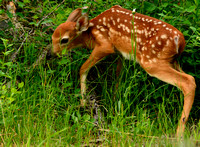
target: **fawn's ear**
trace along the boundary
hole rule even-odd
[[[85,14],[81,16],[76,22],[76,30],[80,32],[80,33],[87,30],[89,26],[89,19],[87,14]]]
[[[83,9],[79,8],[75,10],[69,15],[69,16],[66,22],[76,22],[82,15],[82,10]]]

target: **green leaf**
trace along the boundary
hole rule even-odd
[[[55,70],[48,70],[47,72],[48,74],[52,74],[57,71]]]
[[[197,29],[195,27],[191,26],[190,25],[190,29],[194,32],[196,32]]]
[[[4,12],[5,13],[3,9],[0,9],[0,14],[1,16]]]
[[[147,10],[145,11],[151,12],[155,10],[156,8],[156,7],[153,3],[147,2],[145,0],[144,5],[144,10]]]
[[[182,24],[191,25],[191,22],[188,20],[182,22],[184,23]]]
[[[2,90],[5,90],[6,88],[6,86],[4,84],[2,87]]]
[[[89,114],[85,114],[83,117],[84,122],[85,121],[89,121],[90,119],[90,115]]]
[[[195,5],[198,6],[199,4],[199,0],[193,0],[195,1]]]
[[[17,91],[17,89],[15,88],[11,88],[11,92],[14,93],[18,92]]]
[[[174,4],[173,5],[173,6],[181,10],[185,9],[184,8],[179,6],[180,5]]]
[[[164,3],[163,2],[162,7],[164,7],[164,8],[168,6],[168,3]]]
[[[4,52],[3,53],[6,57],[8,55],[15,49],[12,49],[12,50]]]
[[[62,50],[62,55],[65,55],[67,52],[67,50],[65,49]]]
[[[9,44],[8,47],[14,46],[13,45],[13,44]],[[14,50],[14,49],[13,48],[13,50]]]
[[[34,14],[33,19],[38,19],[39,18],[36,14],[35,16]]]
[[[17,2],[19,7],[23,8],[25,5],[23,2],[18,2],[20,1]]]
[[[0,70],[0,77],[6,77],[11,79],[11,76],[6,75],[5,73]]]
[[[11,102],[15,101],[15,99],[11,97],[7,98],[9,99],[9,103],[13,103]]]
[[[63,84],[64,88],[72,87],[73,83],[71,82],[67,83],[65,83]]]
[[[57,63],[60,65],[66,64],[70,63],[70,60],[66,58],[64,58],[59,62]]]
[[[195,11],[196,7],[197,6],[190,6],[190,7],[185,9],[185,12],[189,12],[190,13]]]
[[[30,3],[30,0],[23,0],[25,4],[26,3]]]
[[[0,70],[0,76],[4,76],[6,74],[4,72]]]
[[[5,47],[7,48],[7,43],[9,40],[2,38],[0,39],[2,40]]]
[[[8,66],[9,67],[13,65],[13,63],[11,62],[6,62],[8,63],[4,63],[3,66]]]
[[[24,82],[20,82],[22,83],[18,83],[18,88],[20,88],[24,87]]]
[[[30,22],[29,25],[33,25],[37,26],[39,25],[35,22]]]
[[[40,24],[44,24],[48,23],[53,22],[52,19],[49,19],[44,21]]]

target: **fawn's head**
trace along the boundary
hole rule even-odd
[[[82,40],[81,36],[83,32],[87,30],[89,26],[89,22],[88,15],[86,14],[82,14],[82,12],[81,8],[77,8],[79,9],[74,10],[69,16],[66,22],[59,25],[54,32],[52,36],[52,41],[53,47],[50,54],[53,55],[55,55],[60,54],[63,49],[71,50],[72,49],[76,47],[81,46]]]

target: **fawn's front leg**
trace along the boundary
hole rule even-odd
[[[86,103],[85,97],[87,88],[86,81],[87,75],[91,67],[92,67],[106,56],[110,54],[114,53],[114,50],[111,44],[105,43],[106,44],[99,46],[100,45],[96,45],[96,46],[89,57],[83,65],[81,66],[80,71],[80,79],[81,95],[82,97],[81,104],[83,107]]]

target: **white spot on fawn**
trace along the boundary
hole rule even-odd
[[[127,27],[126,26],[126,30],[129,34],[130,33],[130,29]]]
[[[138,34],[142,34],[142,30],[137,30],[137,32]]]
[[[161,35],[161,39],[167,39],[167,35],[166,34],[162,34],[164,35]]]
[[[162,44],[161,41],[158,41],[158,45],[161,45]]]
[[[93,34],[98,35],[100,32],[98,30],[93,32],[95,33]]]
[[[156,36],[156,40],[158,40],[158,36]]]
[[[116,24],[114,20],[112,21],[113,23],[114,26]]]
[[[90,27],[94,26],[94,23],[90,22],[89,25]]]
[[[103,23],[106,27],[106,19],[107,18],[103,17]]]
[[[141,38],[136,38],[136,40],[137,42],[141,42]]]
[[[155,63],[158,61],[156,60],[158,59],[154,58],[151,60]]]
[[[167,46],[169,46],[170,42],[170,40],[167,40],[166,45]]]
[[[140,49],[143,51],[144,51],[144,46]]]
[[[103,27],[99,29],[102,31],[103,33],[105,30]]]
[[[156,54],[156,51],[154,50],[151,51],[153,52],[151,53]]]

